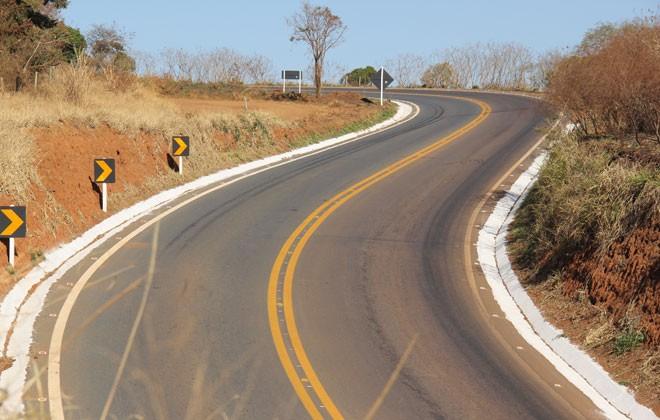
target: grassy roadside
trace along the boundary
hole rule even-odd
[[[250,103],[250,107],[261,105],[276,112],[242,110],[243,98],[204,99],[204,110],[179,105],[179,99],[160,95],[147,87],[138,84],[128,92],[112,92],[96,86],[82,103],[71,102],[58,92],[46,95],[0,95],[0,143],[8,159],[0,161],[0,204],[26,204],[28,208],[28,238],[18,241],[17,271],[7,269],[0,273],[0,295],[4,294],[18,278],[41,260],[45,251],[76,236],[106,217],[99,209],[98,197],[90,178],[91,159],[102,156],[113,157],[117,160],[118,182],[109,186],[110,198],[109,215],[160,191],[223,169],[370,126],[390,118],[397,109],[392,103],[383,108],[361,100],[356,94],[338,94],[307,102],[270,101],[262,98]],[[186,160],[184,176],[177,175],[168,161],[171,135],[184,134],[191,136],[193,154]],[[227,107],[228,101],[240,102],[239,106]],[[4,242],[0,249],[6,253]]]
[[[605,138],[581,138],[575,133],[556,131],[550,135],[550,156],[517,214],[510,231],[509,251],[520,276],[532,298],[548,320],[561,328],[570,339],[594,356],[616,380],[632,388],[641,402],[660,412],[660,257],[660,146],[650,138],[639,143]]]

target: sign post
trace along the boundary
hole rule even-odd
[[[190,140],[188,136],[174,136],[172,139],[172,152],[175,157],[178,157],[178,172],[181,176],[183,173],[183,156],[189,156],[190,152]]]
[[[94,159],[94,181],[96,184],[101,186],[101,206],[103,212],[107,212],[107,205],[108,201],[107,192],[107,183],[115,183],[115,160],[107,158]]]
[[[8,262],[11,267],[14,267],[15,249],[15,238],[21,238],[26,236],[26,206],[0,206],[0,238],[8,238]]]
[[[380,102],[381,108],[383,105],[384,87],[383,88],[384,71],[383,67],[381,67],[380,76]]]
[[[298,70],[282,70],[283,90],[283,94],[286,90],[286,80],[298,80],[298,92],[300,95],[302,88],[302,71]]]
[[[388,87],[393,82],[393,78],[385,71],[382,66],[379,71],[376,72],[371,75],[371,81],[380,91],[380,105],[383,106],[384,89]]]
[[[103,212],[107,212],[107,200],[108,202],[107,195],[107,186],[106,182],[101,184],[102,188],[102,210]]]

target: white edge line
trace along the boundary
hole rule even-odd
[[[508,228],[516,212],[537,176],[548,155],[545,151],[535,159],[531,165],[516,181],[498,202],[479,233],[477,244],[477,253],[480,266],[496,300],[507,318],[526,341],[541,354],[564,376],[589,398],[609,419],[655,419],[659,418],[649,408],[639,404],[629,390],[612,379],[604,369],[593,359],[563,336],[563,332],[547,322],[527,294],[513,270],[507,254],[506,243]]]
[[[15,319],[14,329],[10,338],[7,355],[15,359],[12,367],[0,373],[0,389],[8,393],[0,408],[0,416],[4,413],[15,415],[25,412],[22,397],[23,390],[26,380],[30,349],[35,321],[42,309],[51,286],[69,270],[81,261],[95,249],[119,233],[130,224],[190,192],[194,192],[222,181],[239,176],[242,179],[358,140],[404,123],[417,116],[420,107],[410,102],[397,100],[398,109],[394,117],[366,129],[306,146],[287,152],[246,163],[205,176],[185,184],[159,193],[128,208],[122,210],[107,218],[68,243],[59,246],[45,253],[44,259],[24,277],[15,284],[0,304],[0,343],[5,343],[9,331]],[[30,295],[30,291],[36,284],[40,285]],[[25,301],[18,314],[17,308]]]

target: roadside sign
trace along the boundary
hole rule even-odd
[[[283,86],[282,93],[286,92],[286,80],[298,80],[298,93],[301,94],[302,84],[302,70],[282,70],[281,77],[283,82]]]
[[[102,158],[100,159],[94,159],[94,183],[115,183],[115,159],[110,159]]]
[[[22,238],[26,236],[26,206],[0,206],[0,238],[6,239],[7,238]]]
[[[388,88],[393,81],[394,80],[389,73],[388,73],[382,68],[376,72],[371,75],[371,82],[379,89],[383,88],[384,89]]]
[[[189,156],[190,152],[190,140],[188,136],[174,136],[172,142],[173,156],[177,157],[184,156]]]
[[[107,192],[107,183],[115,183],[115,160],[107,158],[94,159],[94,182],[101,185],[101,206],[103,212],[107,212],[108,195]]]
[[[383,99],[384,89],[388,87],[393,82],[393,78],[385,71],[382,66],[378,71],[372,74],[371,79],[372,83],[380,90],[380,105],[383,106]]]
[[[298,70],[283,70],[282,73],[282,79],[285,80],[301,80],[302,78],[302,71]]]

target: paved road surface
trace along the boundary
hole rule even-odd
[[[407,93],[393,95],[418,104],[421,112],[415,119],[389,131],[255,175],[212,193],[164,218],[118,251],[94,274],[75,306],[66,328],[62,350],[61,386],[67,419],[97,419],[106,410],[108,418],[233,419],[299,419],[309,417],[277,354],[269,321],[269,278],[278,254],[291,234],[314,210],[348,187],[467,125],[484,111],[476,102],[457,98],[462,96],[486,102],[491,109],[485,120],[455,140],[425,154],[346,201],[316,227],[297,260],[293,280],[292,305],[301,345],[328,399],[345,418],[358,419],[369,415],[386,419],[486,418],[491,419],[596,417],[595,408],[536,353],[528,349],[506,321],[483,312],[489,297],[479,297],[467,280],[463,244],[470,214],[490,187],[541,135],[536,129],[545,115],[533,99],[482,93],[423,95]],[[95,261],[90,259],[77,266],[55,287],[38,322],[34,346],[35,362],[29,376],[37,377],[25,398],[31,413],[48,413],[45,351],[49,347],[55,317],[70,286]],[[326,417],[333,413],[320,399],[316,385],[302,374],[298,379],[319,413]],[[129,353],[125,349],[140,313]],[[148,272],[155,248],[154,273]],[[113,244],[109,244],[93,254],[97,257]],[[292,338],[287,335],[282,340],[288,348]]]

